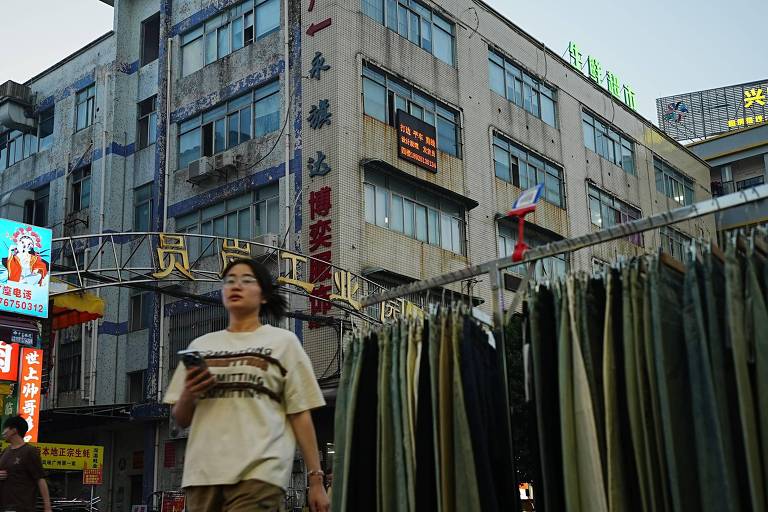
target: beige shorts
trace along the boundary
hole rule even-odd
[[[284,501],[284,491],[279,487],[257,480],[246,480],[234,485],[193,486],[185,488],[187,512],[285,512]]]

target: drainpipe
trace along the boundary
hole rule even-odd
[[[291,197],[290,174],[291,144],[290,107],[291,92],[290,59],[289,32],[289,0],[285,0],[283,4],[284,61],[284,84],[285,91],[283,104],[285,129],[284,133],[285,165],[285,192],[284,196],[285,206],[285,227],[286,231],[284,249],[291,250]],[[291,311],[291,294],[286,294],[288,305],[288,310]],[[290,262],[286,260],[286,275],[290,274]],[[290,329],[290,319],[286,318],[287,323],[286,327]]]
[[[109,86],[111,73],[105,71],[104,80],[104,89],[102,107],[102,123],[101,172],[99,206],[99,224],[98,231],[99,235],[103,235],[105,222],[105,198],[107,175],[106,155],[108,134],[107,130],[109,98]],[[89,405],[93,406],[96,402],[96,385],[97,365],[98,343],[98,320],[93,320],[91,327],[91,350],[89,380]],[[99,250],[97,257],[97,269],[102,269],[102,258],[103,250]],[[100,298],[101,294],[101,289],[97,289],[96,293]],[[100,245],[103,240],[99,238]]]

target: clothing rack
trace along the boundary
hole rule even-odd
[[[590,234],[554,242],[529,249],[524,255],[521,261],[514,262],[508,257],[498,259],[424,280],[396,287],[381,293],[362,298],[361,303],[363,307],[370,306],[411,294],[415,294],[489,273],[492,292],[493,324],[499,331],[496,341],[504,385],[503,394],[507,409],[504,424],[513,452],[515,451],[512,433],[511,420],[512,409],[510,405],[506,357],[506,344],[504,323],[505,311],[502,271],[509,267],[521,264],[527,264],[527,275],[516,293],[514,307],[522,297],[528,281],[533,272],[533,263],[543,258],[577,250],[674,224],[679,222],[717,213],[732,208],[753,204],[758,201],[768,198],[768,184],[707,200],[622,224]]]

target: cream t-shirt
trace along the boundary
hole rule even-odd
[[[296,443],[287,415],[323,406],[325,402],[313,371],[311,363],[298,339],[292,332],[265,324],[253,332],[238,333],[219,331],[199,337],[190,344],[189,350],[198,351],[205,359],[211,372],[217,378],[218,384],[198,401],[193,417],[186,449],[182,486],[221,485],[234,484],[245,480],[256,479],[287,489],[293,465]],[[164,401],[172,405],[179,399],[184,387],[186,368],[180,362],[167,389]]]

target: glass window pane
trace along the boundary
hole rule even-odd
[[[91,188],[91,182],[90,178],[87,178],[81,182],[81,209],[88,208],[90,204]]]
[[[541,117],[543,121],[552,126],[556,128],[555,105],[553,100],[543,95],[540,97],[541,103]]]
[[[375,203],[376,207],[376,225],[383,227],[387,227],[388,190],[378,187],[376,189],[376,199]]]
[[[191,31],[183,35],[181,39],[182,45],[185,45],[198,37],[202,36],[204,31],[204,27],[202,25]]]
[[[600,201],[594,197],[590,197],[589,201],[590,207],[591,220],[592,224],[594,224],[598,226],[602,226],[602,221]]]
[[[230,53],[230,25],[226,25],[218,29],[218,57],[220,58],[225,56]]]
[[[251,106],[240,111],[239,119],[240,123],[239,129],[240,131],[240,142],[248,141],[251,137],[251,123],[252,111]]]
[[[596,151],[595,142],[595,134],[593,126],[585,121],[583,121],[582,124],[583,130],[583,134],[585,147],[595,152]]]
[[[439,217],[439,212],[433,209],[429,209],[428,216],[429,243],[435,245],[439,245],[440,241],[440,233],[439,228],[440,224]]]
[[[398,8],[398,4],[397,0],[386,0],[387,18],[387,27],[393,30],[397,30]]]
[[[215,122],[214,137],[214,153],[218,153],[224,151],[226,148],[226,124],[225,119],[221,119]]]
[[[275,196],[267,201],[268,208],[267,209],[267,225],[268,233],[276,234],[280,232],[280,215],[279,198]]]
[[[376,216],[375,213],[375,190],[373,186],[367,183],[364,185],[365,201],[365,221],[374,225]]]
[[[495,172],[496,176],[508,182],[511,182],[510,170],[509,165],[509,154],[501,148],[494,146],[494,156]]]
[[[209,64],[217,60],[217,32],[213,31],[206,34],[205,39],[205,65]]]
[[[495,92],[502,96],[505,96],[506,89],[505,88],[504,74],[504,69],[493,61],[489,60],[489,81],[490,89]]]
[[[420,26],[420,20],[417,14],[413,12],[409,12],[409,28],[408,39],[412,42],[418,45],[420,42],[420,36],[419,32]]]
[[[561,198],[560,197],[560,183],[558,179],[554,176],[548,173],[547,173],[545,177],[545,196],[547,200],[556,205],[560,205]]]
[[[229,149],[239,143],[239,117],[238,113],[228,115],[228,121],[227,146]]]
[[[280,26],[280,2],[277,0],[268,0],[256,7],[256,37],[258,38],[272,31]]]
[[[81,103],[77,105],[77,120],[76,129],[79,130],[83,129],[87,126],[86,122],[87,116],[87,107],[86,103]]]
[[[452,36],[448,33],[436,26],[433,35],[433,54],[438,58],[450,65],[454,64]]]
[[[200,133],[198,128],[180,136],[179,141],[179,157],[178,168],[181,169],[185,168],[193,161],[200,158]]]
[[[440,222],[441,226],[441,246],[443,249],[450,250],[452,249],[452,238],[451,217],[447,214],[441,212],[441,218]]]
[[[408,236],[413,237],[415,232],[414,225],[414,211],[415,207],[414,203],[406,199],[404,202],[404,233]]]
[[[386,89],[381,85],[367,78],[363,78],[364,112],[378,119],[383,122],[386,122]]]
[[[384,24],[383,0],[362,0],[362,7],[363,13],[369,16],[378,22]]]
[[[432,25],[428,19],[422,18],[421,21],[421,46],[426,50],[431,53],[432,51]]]
[[[256,119],[256,123],[255,128],[257,137],[263,136],[267,134],[279,130],[280,120],[281,97],[279,93],[275,93],[257,102],[255,111]]]
[[[437,139],[438,148],[443,151],[455,156],[458,156],[458,150],[456,134],[456,125],[442,117],[438,117],[437,122],[437,133],[438,141]]]
[[[202,119],[203,124],[208,123],[208,122],[222,118],[226,115],[226,104],[217,107],[203,114]]]
[[[417,205],[415,210],[416,228],[416,238],[421,241],[426,242],[428,241],[427,226],[427,210],[425,206]]]
[[[400,232],[403,232],[404,228],[403,217],[403,199],[400,195],[392,194],[392,210],[390,213],[390,229]]]
[[[243,37],[243,17],[241,16],[232,21],[232,47],[233,51],[243,47],[244,42]]]
[[[241,239],[251,239],[251,212],[250,208],[242,210],[238,214],[238,227],[237,236]]]
[[[408,37],[408,10],[402,5],[398,5],[398,33],[404,37]]]
[[[226,216],[227,224],[226,231],[226,235],[232,237],[237,237],[238,220],[237,219],[237,212],[233,212]]]
[[[461,222],[457,219],[453,218],[451,220],[452,242],[452,251],[458,254],[463,254],[462,247]]]

